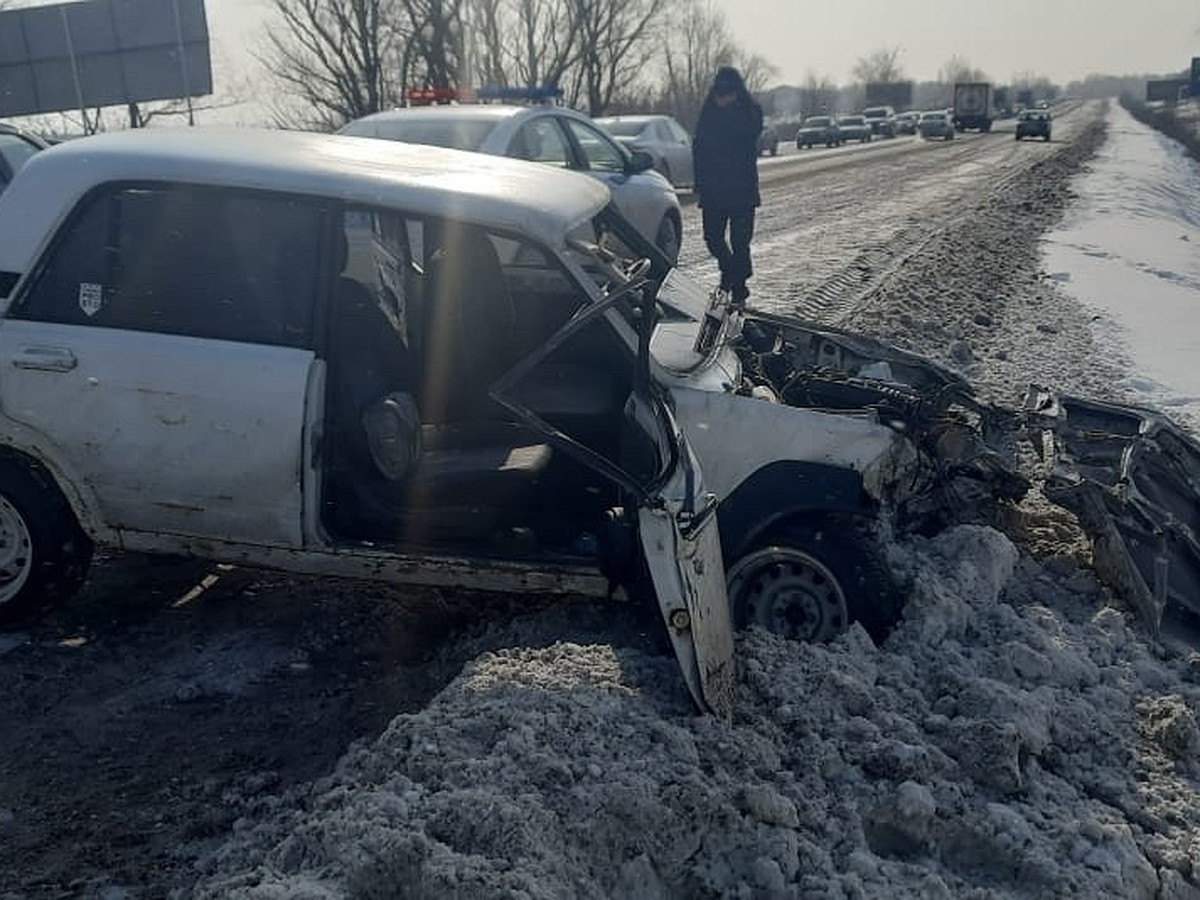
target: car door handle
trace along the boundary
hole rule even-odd
[[[67,372],[73,370],[77,365],[77,359],[70,349],[60,347],[31,346],[21,348],[17,351],[13,359],[13,364],[16,368],[57,372]]]

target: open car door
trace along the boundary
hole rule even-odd
[[[715,498],[705,492],[698,465],[669,408],[667,393],[651,378],[648,345],[651,314],[641,316],[646,325],[635,342],[616,304],[638,299],[636,282],[614,291],[605,301],[586,308],[492,387],[491,397],[515,413],[554,446],[618,485],[629,503],[636,503],[639,536],[654,590],[688,689],[700,707],[725,716],[731,712],[733,665],[732,630],[717,523]]]

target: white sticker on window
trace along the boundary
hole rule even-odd
[[[79,305],[81,309],[87,316],[91,317],[101,310],[103,306],[103,285],[95,283],[80,283],[79,290]]]

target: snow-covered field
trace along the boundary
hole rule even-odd
[[[1046,268],[1066,293],[1095,310],[1100,342],[1119,347],[1130,358],[1131,372],[1120,385],[1143,402],[1161,407],[1195,427],[1200,426],[1200,232],[1200,168],[1177,143],[1142,124],[1116,104],[1110,114],[1109,139],[1077,187],[1081,195],[1060,227],[1047,236]]]
[[[740,636],[736,713],[731,723],[693,714],[671,661],[651,637],[613,630],[602,607],[561,607],[511,620],[455,648],[471,661],[424,710],[397,716],[382,735],[354,746],[327,776],[280,794],[249,798],[230,838],[204,861],[201,882],[179,895],[216,898],[931,897],[1200,897],[1197,840],[1200,835],[1200,652],[1151,642],[1090,573],[1069,516],[1033,510],[1021,546],[992,528],[966,527],[893,549],[893,564],[911,592],[903,623],[880,648],[857,628],[830,646],[798,646],[758,632]],[[1173,349],[1195,339],[1196,258],[1185,253],[1200,219],[1196,177],[1165,144],[1135,127],[1113,106],[1108,137],[1087,174],[1070,177],[1102,135],[1086,110],[1047,147],[964,141],[940,179],[928,153],[905,171],[924,202],[909,215],[899,197],[881,190],[878,169],[862,179],[885,223],[856,208],[855,190],[821,178],[776,190],[764,205],[755,287],[836,280],[839,290],[814,296],[800,289],[792,302],[946,360],[1006,400],[1027,379],[1109,397],[1154,381],[1154,397],[1191,403],[1200,391],[1176,371],[1152,326],[1166,322]],[[860,237],[837,252],[784,239],[807,229]],[[1041,236],[1074,194],[1063,227],[1050,238],[1041,276]],[[982,191],[1002,151],[1010,165],[1003,183]],[[827,188],[836,217],[809,215]],[[1136,289],[1105,293],[1120,272]],[[812,265],[797,278],[797,259]]]

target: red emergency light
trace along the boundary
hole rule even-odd
[[[405,90],[405,98],[409,106],[423,106],[439,104],[446,104],[459,100],[457,89],[446,87],[414,87]]]

